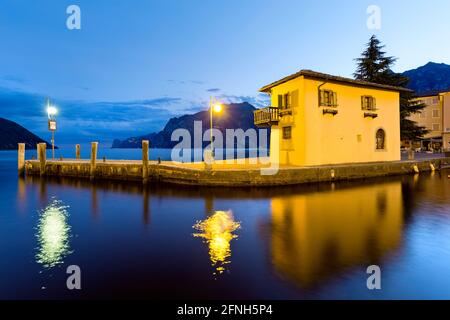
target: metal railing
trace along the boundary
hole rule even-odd
[[[279,120],[279,108],[277,107],[267,107],[254,111],[254,124],[257,125],[268,125],[277,124]]]

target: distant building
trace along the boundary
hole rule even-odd
[[[399,92],[407,89],[354,80],[307,70],[303,70],[264,87],[259,91],[271,94],[271,106],[254,112],[255,125],[262,127],[271,127],[271,143],[270,147],[271,161],[286,165],[310,166],[331,164],[394,161],[400,160],[400,129]]]
[[[450,92],[443,92],[433,95],[422,96],[417,99],[427,106],[419,113],[412,115],[409,119],[418,123],[418,125],[425,127],[429,132],[419,141],[415,141],[415,147],[427,151],[438,151],[443,149],[450,150]]]

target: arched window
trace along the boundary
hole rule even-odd
[[[379,150],[384,150],[385,148],[385,131],[382,129],[378,129],[376,133],[376,149]]]

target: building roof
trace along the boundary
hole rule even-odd
[[[419,94],[416,96],[417,98],[434,97],[438,97],[440,95],[446,94],[450,93],[450,90],[445,90],[441,91],[438,91],[425,93]]]
[[[358,80],[337,76],[331,75],[310,70],[301,70],[294,74],[288,76],[270,84],[263,87],[258,91],[263,92],[269,92],[271,88],[299,77],[304,76],[305,78],[321,80],[329,82],[340,83],[356,86],[380,89],[391,91],[401,91],[412,92],[414,91],[403,87],[399,87],[374,83],[365,81]]]

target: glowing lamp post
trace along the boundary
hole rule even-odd
[[[211,150],[211,154],[213,158],[214,156],[213,136],[213,112],[216,113],[221,113],[223,108],[222,104],[221,104],[211,97],[210,100],[210,130]]]
[[[52,157],[53,161],[55,157],[55,140],[54,138],[56,129],[57,129],[56,119],[55,117],[57,113],[57,110],[55,106],[50,105],[50,101],[48,99],[47,101],[47,105],[48,123],[48,128],[50,132],[51,130],[52,136],[52,141],[51,139],[52,147]]]

